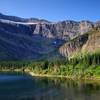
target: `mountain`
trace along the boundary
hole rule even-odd
[[[8,20],[1,19],[0,22],[0,60],[29,60],[34,59],[36,60],[49,58],[49,59],[54,57],[58,57],[62,56],[58,53],[58,50],[57,50],[60,45],[64,42],[63,40],[55,39],[45,38],[47,37],[42,37],[42,36],[38,34],[34,34],[33,36],[33,32],[32,29],[30,25],[22,24],[23,23],[18,23]],[[56,45],[55,46],[55,41],[57,41]]]
[[[1,61],[3,58],[3,60],[10,59],[8,60],[12,59],[10,60],[15,59],[15,60],[19,59],[21,60],[32,59],[38,59],[45,58],[45,56],[54,55],[54,53],[56,58],[57,50],[55,49],[59,48],[56,46],[59,46],[63,41],[58,40],[60,42],[55,45],[54,46],[54,41],[58,41],[54,39],[50,39],[48,38],[42,37],[39,35],[33,35],[29,27],[21,25],[20,25],[17,27],[16,25],[6,24],[0,23],[0,27],[1,27],[0,29],[0,57]],[[3,26],[2,28],[1,25]]]
[[[33,34],[39,34],[45,37],[52,38],[57,38],[65,40],[69,40],[70,37],[71,39],[76,36],[80,34],[83,34],[87,32],[93,28],[94,27],[94,23],[89,21],[82,21],[78,22],[70,20],[67,20],[55,23],[42,19],[32,18],[26,18],[28,19],[13,16],[9,16],[1,14],[0,15],[0,22],[4,22],[6,25],[6,23],[17,24],[19,25],[20,24],[29,26],[33,32]]]
[[[42,59],[63,58],[64,55],[64,57],[68,57],[77,49],[82,49],[84,52],[84,49],[88,47],[84,45],[90,45],[86,42],[92,40],[91,38],[90,40],[90,35],[85,33],[87,33],[95,28],[99,28],[100,24],[100,22],[99,21],[95,23],[88,21],[80,21],[80,22],[69,20],[62,21],[54,23],[43,19],[31,18],[20,18],[20,17],[4,15],[0,13],[0,60],[30,60],[34,59],[37,60]],[[100,41],[98,37],[96,41]],[[97,45],[99,45],[98,43]]]

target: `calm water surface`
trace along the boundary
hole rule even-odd
[[[89,82],[78,81],[74,81],[67,79],[51,78],[47,78],[31,77],[31,76],[27,74],[15,73],[1,73],[0,76],[0,100],[100,100],[100,84],[93,83]]]

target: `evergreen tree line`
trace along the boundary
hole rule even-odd
[[[87,74],[92,75],[97,74],[95,75],[100,75],[100,53],[96,52],[98,53],[90,54],[82,55],[78,57],[79,56],[69,59],[65,58],[67,59],[63,60],[65,59],[61,60],[57,60],[49,61],[51,60],[35,61],[0,61],[0,70],[7,69],[13,69],[11,70],[18,69],[25,69],[23,70],[27,69],[36,73],[50,74],[69,75]]]

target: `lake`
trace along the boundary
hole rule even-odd
[[[100,100],[100,85],[98,82],[97,84],[95,83],[84,81],[75,81],[70,79],[60,78],[49,78],[37,77],[33,77],[27,74],[23,73],[8,73],[4,72],[6,73],[0,73],[0,100]]]

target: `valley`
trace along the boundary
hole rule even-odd
[[[77,22],[77,21],[68,20],[57,22],[54,23],[46,20],[34,18],[28,19],[21,18],[19,17],[11,16],[0,14],[0,70],[3,71],[3,70],[7,71],[17,71],[15,70],[33,72],[34,74],[47,75],[58,75],[74,77],[81,78],[96,78],[98,79],[100,75],[100,21],[96,22],[84,21]]]

